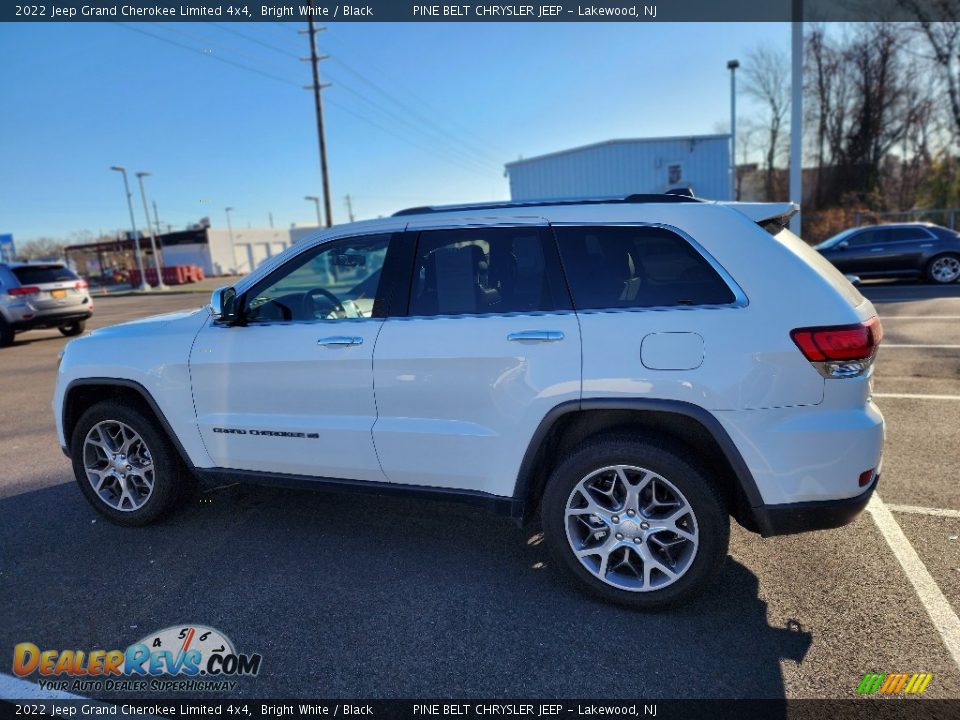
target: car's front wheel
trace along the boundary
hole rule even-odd
[[[76,479],[83,494],[98,512],[118,524],[138,526],[148,524],[158,519],[174,507],[189,483],[175,449],[153,418],[143,410],[113,401],[104,401],[89,408],[76,424],[71,437],[71,456]]]
[[[542,518],[546,542],[561,565],[591,591],[609,600],[643,609],[659,609],[684,601],[707,585],[726,557],[729,535],[729,517],[720,491],[694,463],[689,462],[681,451],[664,447],[662,443],[629,435],[617,435],[587,441],[568,456],[553,472],[543,493]]]
[[[59,327],[59,332],[66,337],[70,337],[79,335],[83,333],[85,329],[85,321],[79,320]]]
[[[960,256],[949,254],[943,254],[933,258],[930,262],[927,269],[927,279],[931,282],[939,284],[947,284],[952,283],[960,279]]]

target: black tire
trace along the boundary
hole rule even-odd
[[[63,326],[59,327],[59,331],[63,336],[70,337],[79,335],[83,333],[85,329],[85,320],[78,320]]]
[[[555,469],[548,480],[541,503],[541,515],[546,542],[558,564],[578,580],[581,587],[604,599],[637,609],[654,610],[666,608],[687,600],[707,587],[726,559],[729,539],[729,515],[720,490],[686,453],[654,438],[618,433],[588,440],[572,451]],[[696,552],[680,577],[664,587],[643,591],[623,589],[608,583],[586,568],[576,556],[567,537],[566,514],[567,503],[579,483],[597,470],[614,465],[628,465],[652,471],[666,480],[682,493],[693,512],[699,536]]]
[[[152,415],[137,407],[108,399],[94,405],[84,412],[74,428],[71,438],[71,457],[75,476],[81,491],[96,511],[117,524],[127,526],[141,526],[149,524],[161,518],[188,497],[193,486],[176,450],[163,430]],[[103,421],[118,421],[138,433],[149,450],[153,474],[153,488],[145,502],[136,509],[121,510],[111,506],[98,495],[88,478],[84,463],[85,441],[92,428]]]
[[[960,264],[960,255],[953,253],[942,253],[932,258],[927,265],[925,271],[925,275],[928,282],[942,285],[951,284],[957,281],[960,275],[954,275],[940,280],[934,273],[935,266],[940,262],[953,260],[956,263]]]
[[[11,327],[0,317],[0,347],[5,347],[11,345],[13,342],[15,333]]]

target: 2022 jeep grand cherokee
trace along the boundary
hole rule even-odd
[[[196,477],[345,487],[475,502],[523,521],[539,512],[547,541],[558,562],[592,590],[614,601],[650,608],[675,603],[705,585],[728,551],[729,517],[766,536],[843,525],[863,508],[878,481],[884,421],[871,400],[871,371],[881,332],[873,306],[822,257],[783,227],[795,206],[717,203],[667,195],[412,209],[389,218],[333,227],[269,260],[234,287],[216,290],[209,308],[108,327],[69,343],[61,362],[54,404],[59,436],[84,494],[99,512],[120,524],[143,525],[171,509]]]

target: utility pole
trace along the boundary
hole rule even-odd
[[[154,224],[158,235],[161,234],[161,225],[160,225],[156,201],[155,203],[155,199],[152,204],[154,215]]]
[[[323,188],[324,207],[327,227],[332,226],[332,216],[326,148],[321,91],[330,85],[320,83],[319,62],[330,57],[326,55],[318,55],[316,45],[316,34],[326,28],[315,26],[313,18],[313,0],[308,0],[308,28],[306,32],[309,36],[310,46],[310,58],[300,58],[311,63],[313,80],[313,84],[305,89],[312,89],[314,93]]]
[[[731,170],[730,175],[731,189],[730,194],[731,200],[740,200],[737,196],[736,148],[736,79],[735,81],[736,70],[739,66],[739,61],[735,59],[728,61],[727,66],[731,74],[731,87],[730,91],[731,113],[731,155],[730,164]]]
[[[351,197],[348,193],[345,197],[345,201],[348,212],[349,221],[354,223],[354,215],[352,205],[352,201]]]
[[[272,230],[274,227],[274,221],[273,217],[272,212],[268,212],[269,224],[269,226]]]
[[[803,37],[802,0],[794,0],[791,41],[792,57],[791,82],[791,129],[789,175],[789,197],[791,201],[797,203],[798,207],[802,205],[802,126],[803,121],[802,100],[803,78]],[[798,235],[801,233],[801,213],[797,212],[790,218],[790,230]]]

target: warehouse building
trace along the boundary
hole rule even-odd
[[[188,265],[199,266],[206,275],[228,275],[248,273],[264,261],[317,232],[317,227],[278,229],[237,228],[232,230],[206,227],[197,227],[188,230],[166,233],[155,236],[163,266]],[[68,261],[80,273],[86,277],[99,277],[106,274],[125,273],[136,268],[132,240],[128,237],[111,241],[68,246],[65,250]],[[149,238],[141,235],[140,244],[144,265],[148,268],[156,267]]]
[[[613,140],[515,161],[506,165],[512,200],[552,199],[591,196],[616,196],[637,193],[661,193],[674,189],[684,188],[692,190],[697,196],[721,200],[730,199],[730,136],[726,134],[657,138]]]

